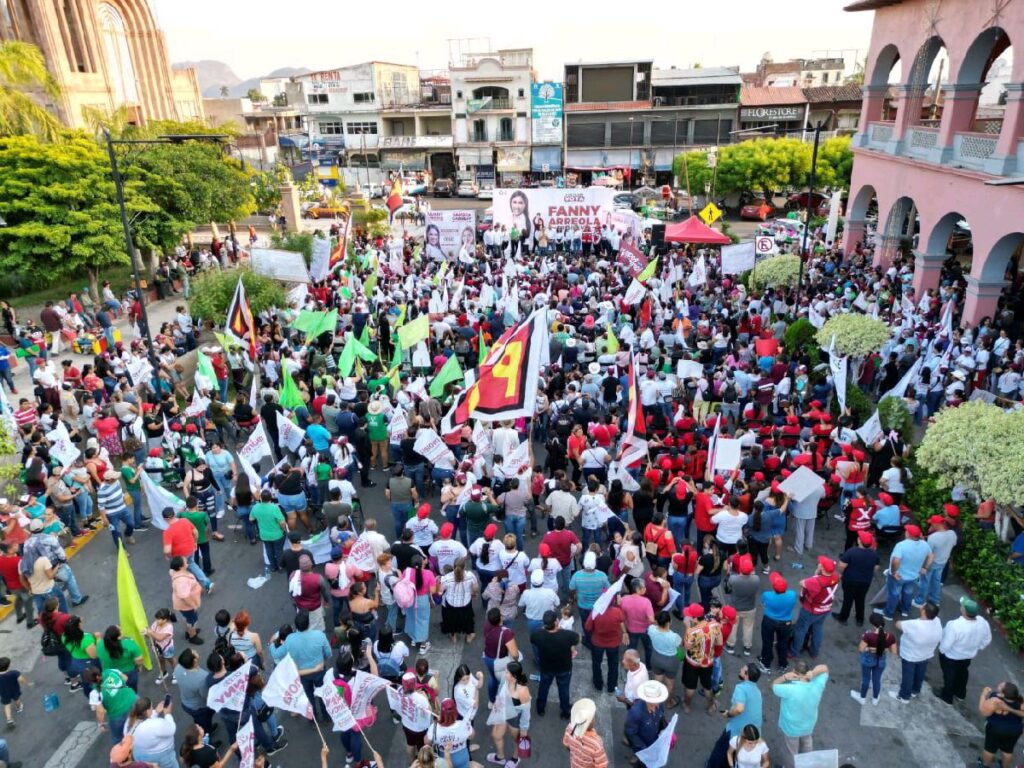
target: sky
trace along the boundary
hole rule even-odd
[[[870,41],[872,13],[846,13],[841,8],[851,0],[653,0],[635,4],[607,1],[587,5],[569,0],[521,0],[514,4],[444,0],[433,3],[411,0],[364,2],[337,0],[150,0],[166,37],[171,62],[205,59],[225,61],[242,80],[286,66],[326,69],[372,60],[416,64],[422,69],[445,69],[449,60],[449,39],[484,38],[469,50],[533,47],[534,67],[541,79],[562,80],[562,67],[567,62],[652,59],[657,67],[729,66],[752,70],[766,51],[777,61],[845,52],[850,71],[857,56],[863,61]]]

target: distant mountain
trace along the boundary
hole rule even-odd
[[[184,62],[173,64],[173,68],[186,68],[191,67],[196,69],[202,94],[205,98],[216,98],[221,96],[221,88],[226,86],[230,97],[244,97],[250,89],[257,87],[261,78],[289,77],[310,72],[310,69],[302,67],[286,67],[275,70],[265,76],[241,80],[226,63],[214,60],[202,60],[193,62]]]

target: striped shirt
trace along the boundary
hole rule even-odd
[[[116,480],[112,480],[101,484],[96,490],[98,506],[108,515],[115,515],[127,512],[127,508],[124,499],[124,494],[120,482]]]
[[[577,592],[577,604],[582,609],[590,610],[604,589],[609,588],[610,584],[607,575],[600,571],[589,571],[583,570],[575,572],[570,580],[569,589]]]
[[[15,410],[13,414],[17,427],[21,430],[28,425],[34,425],[38,423],[38,410],[34,407]]]
[[[591,729],[587,730],[581,737],[577,738],[572,735],[573,725],[568,725],[563,736],[563,745],[568,748],[570,760],[569,764],[570,768],[608,768],[608,759],[604,749],[602,740],[595,730]]]

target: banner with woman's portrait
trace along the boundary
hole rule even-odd
[[[423,256],[427,260],[438,261],[456,259],[464,246],[470,254],[475,253],[476,231],[476,212],[472,210],[432,210],[426,213],[425,240]]]
[[[613,209],[615,190],[603,186],[571,189],[544,188],[530,189],[495,189],[493,193],[493,218],[495,227],[503,225],[511,232],[514,225],[519,232],[525,230],[529,238],[541,223],[548,232],[573,230],[579,228],[582,233],[588,229],[599,232],[608,215]]]

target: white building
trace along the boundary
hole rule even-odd
[[[532,69],[532,49],[526,48],[465,55],[450,66],[455,152],[459,179],[474,180],[483,187],[507,182],[517,184],[531,171],[531,85],[535,78]]]

